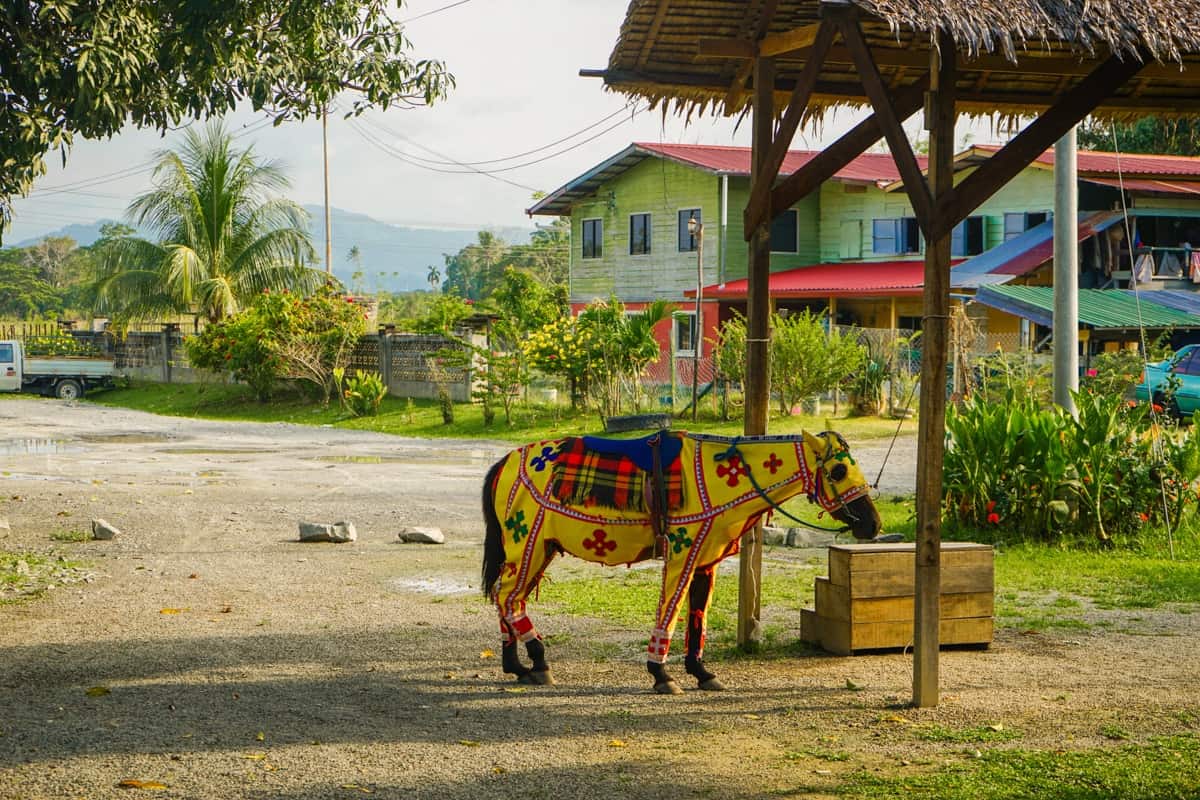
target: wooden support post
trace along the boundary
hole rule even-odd
[[[936,706],[939,698],[939,659],[941,508],[945,406],[946,362],[950,300],[950,228],[944,228],[936,239],[928,241],[925,259],[922,367],[918,445],[916,510],[917,514],[915,579],[913,705],[920,707]],[[926,126],[929,130],[929,183],[935,204],[953,188],[956,56],[955,41],[947,33],[939,33],[939,47],[931,50],[931,83],[926,105]]]
[[[769,402],[769,340],[770,298],[769,285],[771,212],[769,208],[749,239],[747,350],[747,368],[744,431],[748,436],[766,434]],[[762,531],[761,521],[741,539],[739,566],[738,645],[751,650],[760,643]],[[754,83],[751,192],[762,183],[772,184],[776,176],[763,170],[771,145],[774,125],[773,98],[775,64],[773,59],[757,58],[754,67]]]

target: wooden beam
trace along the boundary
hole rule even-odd
[[[1104,103],[1106,99],[1140,71],[1144,63],[1129,57],[1125,61],[1112,56],[1062,97],[1056,105],[1044,113],[952,190],[938,197],[937,223],[933,233],[948,232],[1089,114]],[[926,233],[927,240],[937,238],[932,234]]]
[[[798,79],[783,117],[761,168],[763,174],[777,177],[799,125],[807,111],[807,106],[821,69],[824,51],[831,45],[835,34],[834,26],[830,23],[822,23],[817,36],[817,41],[810,53],[810,57]],[[760,181],[753,186],[747,207],[746,230],[752,230],[764,222],[763,215],[768,207],[774,179],[770,181]],[[749,213],[751,206],[756,212],[752,218]]]
[[[977,72],[1053,77],[1064,76],[1082,78],[1090,74],[1103,58],[1083,60],[1053,56],[1043,56],[1027,53],[1015,63],[1002,56],[981,55],[971,58],[960,57],[958,65],[959,73]],[[890,47],[873,47],[872,52],[877,66],[889,68],[910,68],[925,71],[928,60],[928,49],[923,46],[905,47],[898,45]],[[763,50],[748,40],[725,37],[703,37],[699,54],[716,58],[741,59],[752,59]],[[1146,65],[1142,74],[1147,78],[1173,81],[1179,83],[1200,83],[1200,69],[1181,69],[1178,65],[1152,63]],[[849,47],[832,47],[825,60],[831,64],[855,64],[854,59]],[[788,62],[807,59],[804,47],[787,53],[785,57]]]
[[[742,27],[743,31],[749,30],[749,24],[755,8],[759,8],[759,16],[753,31],[753,39],[756,43],[763,38],[777,11],[779,0],[753,0],[747,3],[746,15],[743,19]],[[753,70],[757,59],[757,54],[756,58],[738,68],[737,72],[726,93],[724,100],[724,107],[727,114],[729,109],[737,105]],[[772,81],[774,78],[774,69],[772,68]]]
[[[581,77],[602,77],[610,87],[619,87],[623,84],[645,85],[652,83],[668,84],[694,89],[717,96],[726,92],[728,87],[704,76],[693,74],[665,72],[641,72],[625,70],[580,70]],[[1029,117],[1060,102],[1065,95],[1058,96],[1026,92],[1009,92],[1001,90],[981,91],[970,90],[957,94],[958,106],[991,106],[998,113],[1010,112]],[[1176,116],[1181,114],[1200,116],[1200,96],[1145,97],[1137,98],[1108,96],[1097,109],[1129,110],[1141,115],[1164,113]],[[812,95],[839,101],[869,101],[861,83],[818,81]],[[775,81],[775,90],[780,93],[789,93],[796,87],[796,80],[781,77]]]
[[[764,36],[759,43],[758,48],[759,55],[765,57],[779,56],[799,50],[815,46],[822,23],[815,23],[783,32]],[[806,60],[811,56],[805,55]]]
[[[835,22],[854,58],[863,87],[871,103],[888,144],[919,224],[927,239],[931,241],[935,229],[934,206],[930,191],[893,104],[892,93],[883,80],[874,61],[870,48],[864,38],[853,7],[831,9],[826,12]]]
[[[919,418],[916,503],[917,517],[915,571],[913,706],[926,707],[938,705],[939,681],[942,480],[945,426],[945,404],[946,358],[949,326],[951,246],[950,228],[942,226],[937,236],[927,236],[925,263],[921,385],[938,389],[921,393]],[[930,50],[930,90],[925,110],[930,143],[929,176],[933,200],[939,200],[953,189],[956,69],[954,39],[946,32],[939,32],[939,50]]]
[[[658,0],[658,6],[653,19],[644,40],[636,62],[636,68],[640,69],[645,66],[662,25],[667,15],[670,0]]]
[[[770,257],[770,226],[764,222],[755,229],[750,240],[748,272],[747,367],[744,420],[744,430],[747,435],[762,435],[767,431],[770,380],[769,349],[769,325],[771,302],[769,287]],[[753,649],[761,640],[761,617],[762,531],[761,521],[742,537],[739,558],[738,642],[743,648]],[[755,89],[752,128],[751,189],[760,183],[772,184],[776,175],[763,171],[771,148],[774,125],[774,63],[772,59],[760,58],[755,60]]]
[[[813,191],[882,138],[883,134],[877,115],[872,115],[857,125],[785,179],[772,190],[769,207],[775,209],[787,209]],[[921,107],[928,78],[922,78],[919,83],[895,93],[894,99],[896,112],[904,120]],[[766,213],[763,207],[753,204],[753,199],[746,209],[744,221]],[[746,224],[747,238],[752,227]]]

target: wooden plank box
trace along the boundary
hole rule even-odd
[[[816,578],[815,609],[804,609],[801,620],[801,638],[834,653],[848,655],[858,651],[912,647],[915,575],[915,544],[885,544],[837,545],[829,547],[829,576]],[[991,546],[972,543],[948,542],[941,546],[941,601],[940,642],[944,645],[989,645],[993,635],[994,593],[993,552]]]

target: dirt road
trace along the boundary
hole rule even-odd
[[[90,564],[91,583],[60,586],[37,602],[0,606],[0,799],[129,797],[122,780],[164,785],[154,796],[186,798],[424,798],[759,797],[776,792],[820,797],[851,771],[932,768],[963,748],[924,741],[909,732],[918,724],[974,725],[1000,721],[1023,732],[1022,746],[1103,743],[1102,722],[1120,723],[1137,739],[1179,722],[1163,710],[1196,709],[1192,683],[1200,615],[1149,613],[1114,627],[1067,635],[1001,633],[991,651],[943,653],[944,702],[938,709],[895,711],[911,690],[911,658],[900,654],[847,658],[772,652],[719,665],[730,692],[663,697],[651,694],[640,655],[648,630],[616,630],[593,619],[543,615],[559,684],[525,689],[503,679],[496,660],[496,619],[476,592],[481,532],[478,494],[485,469],[508,445],[414,440],[331,429],[184,420],[54,401],[0,401],[0,519],[0,551],[55,551]],[[297,521],[354,521],[360,540],[342,545],[297,543]],[[415,524],[436,525],[448,534],[445,546],[400,545],[397,530]],[[101,516],[122,531],[114,541],[63,542]],[[888,444],[855,448],[872,479]],[[901,441],[900,469],[884,481],[911,482],[911,442]]]

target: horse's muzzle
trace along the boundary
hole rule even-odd
[[[855,538],[861,540],[872,540],[880,533],[882,526],[881,519],[873,502],[869,496],[865,494],[832,511],[831,515],[849,526]]]

